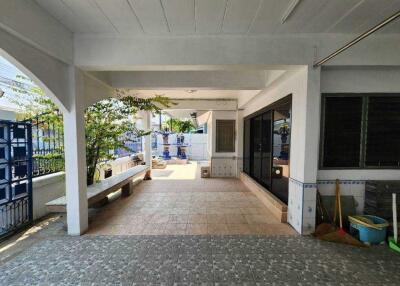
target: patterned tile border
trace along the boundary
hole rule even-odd
[[[308,188],[313,188],[317,187],[317,183],[305,183],[297,180],[291,177],[289,179],[292,183],[297,185],[298,186],[302,186],[305,190],[306,188],[310,189]]]
[[[342,184],[365,184],[366,180],[339,180],[339,183]],[[317,180],[317,184],[335,184],[336,182],[336,180]]]

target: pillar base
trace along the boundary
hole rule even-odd
[[[122,197],[126,197],[131,195],[133,192],[133,182],[129,182],[128,184],[124,185],[121,189],[121,193]]]
[[[152,180],[151,175],[151,170],[150,170],[148,171],[147,171],[145,175],[143,180]]]

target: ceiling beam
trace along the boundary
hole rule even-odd
[[[312,65],[315,60],[315,47],[319,55],[328,54],[335,45],[349,41],[354,35],[318,34],[311,35],[254,36],[250,37],[242,36],[213,36],[183,37],[178,36],[160,37],[148,37],[128,38],[75,35],[75,64],[85,70],[97,71],[118,70],[159,70],[182,69],[191,70],[201,68],[225,70],[240,69],[283,69],[281,68],[265,68],[265,66],[279,66]],[[368,39],[364,44],[356,47],[331,63],[335,65],[400,65],[400,55],[398,51],[400,35],[377,35]]]
[[[108,79],[110,84],[116,88],[149,89],[203,89],[226,90],[233,90],[237,89],[244,90],[257,90],[265,88],[266,84],[266,76],[265,71],[258,71],[141,71],[111,72],[105,73],[97,72],[96,74],[99,79]]]

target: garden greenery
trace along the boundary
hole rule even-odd
[[[116,90],[116,98],[110,98],[102,100],[88,107],[85,111],[86,158],[87,170],[87,185],[93,184],[94,178],[98,164],[103,161],[115,159],[113,151],[120,148],[130,151],[126,144],[135,137],[151,134],[151,130],[141,130],[137,129],[134,122],[136,113],[141,110],[156,113],[160,113],[163,107],[168,107],[173,104],[168,98],[157,95],[151,98],[140,98],[130,94],[124,90]],[[63,124],[62,119],[55,104],[48,98],[44,94],[40,88],[34,87],[31,91],[21,90],[14,90],[14,94],[6,96],[9,101],[19,106],[23,110],[18,119],[28,119],[37,117],[39,114],[46,118],[41,118],[43,122],[50,122],[51,125],[62,128]],[[47,158],[59,158],[61,154],[55,154],[37,155],[38,157],[43,156]],[[50,126],[41,126],[39,127],[47,130]]]
[[[188,133],[194,131],[196,129],[193,123],[190,119],[184,120],[183,120],[176,118],[169,118],[164,124],[164,129],[169,129],[169,131],[177,133]]]

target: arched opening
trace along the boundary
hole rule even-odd
[[[51,198],[56,198],[65,194],[64,172],[65,168],[64,159],[64,144],[62,110],[66,110],[64,106],[56,96],[34,74],[12,57],[1,50],[0,55],[0,127],[1,131],[0,142],[1,157],[0,170],[0,236],[5,236],[13,233],[33,221],[42,217],[47,214],[46,202]]]
[[[32,81],[32,83],[41,89],[48,98],[63,112],[68,109],[66,107],[52,90],[40,79],[32,72],[31,72],[29,68],[26,67],[22,64],[16,59],[10,55],[5,51],[1,49],[0,50],[0,58],[3,58],[4,61],[8,62],[11,67],[14,67],[14,69],[19,71],[24,76]]]

